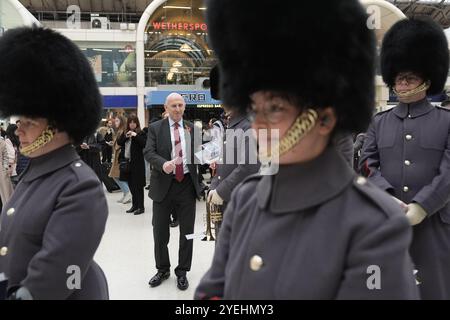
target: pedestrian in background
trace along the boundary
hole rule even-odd
[[[113,159],[111,168],[109,173],[109,177],[113,178],[121,190],[123,194],[121,198],[116,202],[126,204],[131,202],[131,198],[129,186],[127,180],[120,180],[120,173],[119,166],[120,162],[124,157],[123,152],[123,148],[117,143],[118,139],[126,129],[127,120],[125,116],[121,115],[117,115],[114,119],[115,132],[114,136],[113,147]]]
[[[132,196],[132,207],[125,212],[132,213],[136,216],[145,212],[144,203],[145,171],[145,165],[143,153],[143,150],[146,144],[146,135],[141,129],[139,120],[136,115],[132,114],[128,119],[126,129],[120,136],[117,141],[118,145],[122,147],[124,159],[128,164],[127,180]]]

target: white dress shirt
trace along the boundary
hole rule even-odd
[[[183,119],[182,119],[178,122],[179,124],[178,131],[179,131],[181,143],[183,157],[183,168],[184,174],[188,174],[189,170],[187,166],[186,145],[185,135],[183,123]],[[175,153],[175,132],[174,134],[175,126],[175,121],[173,121],[170,117],[168,118],[169,122],[171,139],[172,146],[172,150],[171,155],[172,160],[176,158]],[[173,172],[175,175],[175,170]]]

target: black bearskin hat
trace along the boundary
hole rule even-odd
[[[449,67],[449,54],[447,40],[445,35],[441,27],[431,20],[415,19],[406,19],[398,22],[391,27],[384,37],[382,44],[381,55],[381,71],[384,82],[391,88],[395,86],[395,77],[401,72],[413,72],[432,83],[426,94],[438,94],[442,92],[446,81]]]
[[[213,67],[210,72],[210,88],[211,96],[213,99],[220,100],[220,85],[219,70],[218,65],[217,65]]]
[[[375,94],[375,35],[367,26],[368,17],[358,0],[285,1],[259,0],[208,0],[207,20],[211,45],[219,59],[221,86],[220,91],[223,102],[227,105],[245,110],[250,104],[249,95],[260,90],[269,90],[295,96],[301,107],[320,108],[330,106],[335,108],[338,118],[337,129],[359,132],[365,130],[370,121],[373,111]]]
[[[102,105],[102,99],[91,67],[88,61],[76,45],[68,39],[55,31],[34,26],[35,27],[24,27],[8,30],[0,39],[0,113],[5,117],[13,115],[46,118],[53,127],[66,132],[77,143],[81,142],[84,137],[95,131],[101,119]]]

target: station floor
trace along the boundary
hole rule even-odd
[[[191,270],[187,275],[190,285],[186,291],[179,290],[176,286],[176,277],[173,271],[178,262],[178,252],[179,228],[171,228],[169,247],[171,266],[171,277],[163,282],[160,286],[152,288],[148,285],[148,281],[156,272],[153,249],[152,214],[152,201],[148,198],[146,190],[145,203],[145,213],[137,216],[124,212],[132,205],[116,203],[123,193],[108,193],[105,189],[109,210],[109,216],[104,235],[95,257],[96,262],[102,267],[108,280],[110,299],[115,300],[192,300],[197,285],[204,274],[209,268],[213,257],[215,241],[201,241],[201,239],[194,239],[193,259]],[[204,201],[197,201],[197,207],[194,234],[202,233],[205,229],[205,215],[206,209]]]

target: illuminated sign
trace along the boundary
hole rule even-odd
[[[207,31],[207,27],[206,23],[195,23],[177,22],[173,23],[167,22],[152,22],[153,29],[156,30],[174,30],[195,31]]]
[[[222,105],[220,104],[199,104],[195,107],[200,108],[222,108]]]
[[[206,94],[202,93],[181,93],[181,95],[184,99],[186,102],[186,104],[189,104],[191,102],[196,102],[194,103],[202,102],[206,101]]]
[[[187,105],[195,105],[199,108],[221,108],[221,101],[213,99],[212,98],[209,90],[199,90],[197,91],[177,91],[184,99]],[[152,90],[147,93],[145,101],[147,107],[164,105],[166,99],[168,95],[174,91],[164,91]]]

